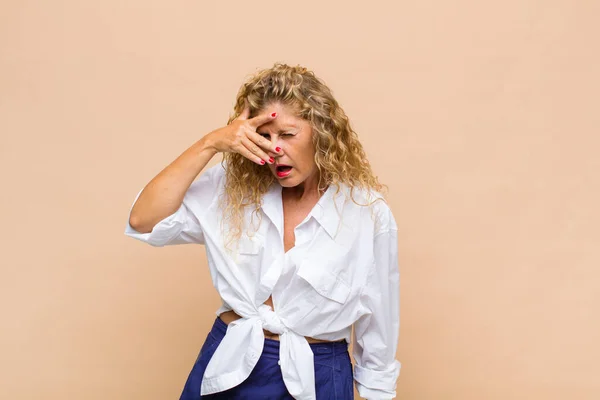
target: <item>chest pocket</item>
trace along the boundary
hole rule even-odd
[[[297,270],[297,275],[310,284],[311,286],[321,298],[313,296],[313,299],[318,302],[323,297],[334,301],[340,304],[344,304],[348,298],[351,288],[335,271],[340,271],[337,268],[329,266],[325,267],[311,263],[308,258],[302,261]]]
[[[264,246],[264,241],[260,235],[256,234],[252,236],[248,236],[243,233],[239,240],[238,245],[238,251],[235,257],[235,261],[237,265],[244,266],[255,266],[260,260],[261,252]]]

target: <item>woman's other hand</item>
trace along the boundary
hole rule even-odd
[[[250,109],[247,100],[245,100],[245,107],[241,114],[228,125],[210,132],[207,136],[210,144],[217,152],[235,152],[240,154],[254,162],[260,165],[267,163],[273,164],[273,160],[266,152],[280,153],[274,145],[267,139],[256,132],[258,127],[271,121],[277,117],[276,113],[264,112],[249,120]]]

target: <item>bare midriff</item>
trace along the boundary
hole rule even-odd
[[[232,310],[228,311],[225,311],[218,316],[228,325],[229,323],[242,317],[240,316]],[[279,340],[279,335],[271,332],[265,329],[263,329],[264,334],[266,338],[275,340]],[[321,343],[328,342],[330,341],[317,339],[309,337],[305,337],[308,343]],[[272,297],[268,297],[270,298],[263,304],[269,305],[273,309]]]

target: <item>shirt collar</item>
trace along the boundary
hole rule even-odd
[[[320,198],[309,214],[309,216],[313,216],[329,235],[334,240],[341,218],[344,203],[348,188],[344,183],[339,183],[340,189],[339,193],[335,194],[337,188],[335,184],[330,184],[323,195]],[[263,197],[262,208],[265,213],[282,233],[283,226],[282,186],[275,180]]]

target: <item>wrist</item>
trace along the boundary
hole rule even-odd
[[[204,152],[208,153],[211,157],[219,153],[218,149],[215,147],[214,143],[210,134],[206,135],[196,142],[195,146],[197,147],[198,151],[204,153]]]

